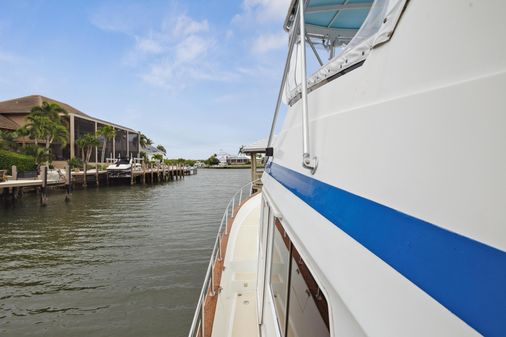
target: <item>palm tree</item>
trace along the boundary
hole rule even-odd
[[[97,130],[97,134],[100,138],[102,142],[101,158],[101,162],[105,162],[105,154],[107,143],[108,141],[113,140],[116,134],[116,130],[111,126],[107,125],[103,126]]]
[[[160,151],[164,153],[165,155],[167,154],[166,151],[165,147],[162,145],[157,145],[157,146],[156,148]]]
[[[31,110],[31,115],[47,116],[50,119],[55,122],[60,123],[61,121],[60,115],[68,115],[68,112],[64,109],[60,107],[57,103],[49,103],[45,101],[43,101],[41,106],[34,106]]]
[[[91,133],[87,133],[79,138],[78,140],[77,138],[76,144],[81,148],[82,152],[82,158],[84,163],[86,164],[90,159],[93,149],[93,147],[96,147],[100,145],[100,142],[95,135]]]
[[[27,122],[23,128],[27,131],[29,138],[34,140],[35,145],[38,145],[38,141],[44,138],[44,131],[46,126],[51,120],[46,116],[35,114],[34,115],[30,114],[27,118]]]
[[[61,115],[68,115],[68,113],[56,103],[49,103],[44,101],[41,106],[36,106],[32,108],[30,113],[27,118],[27,124],[19,130],[23,133],[27,135],[32,139],[37,147],[40,139],[45,142],[46,153],[50,153],[50,148],[53,142],[59,143],[63,148],[67,143],[68,135],[68,131],[61,119]]]
[[[148,138],[145,134],[141,133],[140,134],[139,142],[141,147],[142,148],[146,148],[148,146],[153,144],[152,140]]]
[[[45,127],[44,133],[46,149],[49,149],[51,144],[54,142],[59,143],[63,148],[67,144],[67,140],[68,132],[66,127],[60,124],[53,122],[49,122]]]

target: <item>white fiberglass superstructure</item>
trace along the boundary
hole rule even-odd
[[[378,1],[293,0],[284,25],[289,34],[289,51],[271,132],[272,137],[283,96],[288,106],[283,126],[272,144],[273,152],[262,178],[263,192],[225,213],[225,224],[231,228],[225,239],[227,253],[221,261],[219,282],[203,289],[202,305],[211,294],[216,306],[210,324],[198,324],[210,319],[196,315],[190,335],[222,337],[229,336],[317,337],[338,336],[506,336],[506,156],[506,43],[502,36],[506,33],[505,6],[503,1],[466,1],[392,0]],[[259,217],[257,235],[251,235],[252,217]],[[319,68],[305,76],[312,56]],[[256,256],[246,246],[248,236],[256,244]],[[211,267],[210,281],[216,281]],[[220,255],[223,236],[219,236]]]

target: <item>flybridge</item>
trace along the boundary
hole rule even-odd
[[[362,64],[374,47],[389,40],[407,0],[298,0],[292,0],[283,28],[289,33],[289,48],[279,92],[267,147],[271,147],[273,134],[282,99],[290,105],[294,105],[297,101],[301,100],[303,141],[302,166],[310,170],[311,174],[315,173],[318,163],[317,157],[310,154],[309,119],[307,96],[309,92],[332,80]],[[306,60],[306,44],[310,47],[320,67],[317,71],[308,78]],[[327,51],[329,60],[325,65],[317,49]]]
[[[373,3],[373,0],[357,1],[332,1],[313,0],[306,2],[305,15],[306,37],[313,39],[320,39],[326,48],[328,49],[349,43],[358,31],[366,18]],[[298,1],[293,0],[284,23],[284,28],[288,33],[296,23],[297,5]]]

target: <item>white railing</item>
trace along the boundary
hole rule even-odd
[[[198,301],[191,327],[188,337],[204,336],[204,325],[205,303],[208,292],[212,297],[217,295],[215,280],[214,266],[217,261],[221,261],[223,259],[222,252],[222,244],[223,236],[228,234],[228,220],[229,218],[233,219],[236,214],[235,211],[235,207],[241,205],[241,203],[252,195],[255,184],[259,180],[255,180],[241,187],[233,196],[230,200],[222,217],[209,263],[200,295]]]

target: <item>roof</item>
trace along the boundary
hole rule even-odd
[[[266,152],[266,150],[268,141],[267,137],[263,139],[257,140],[256,142],[246,145],[242,147],[242,152],[245,153],[250,153],[254,152],[259,153]],[[273,138],[272,142],[274,143],[276,136],[273,136]]]
[[[150,154],[161,154],[165,155],[165,153],[164,152],[160,150],[156,147],[152,145],[147,145],[147,146],[142,148],[143,151]]]
[[[55,103],[64,109],[69,113],[89,119],[91,119],[100,123],[106,124],[129,131],[137,133],[138,132],[133,129],[113,123],[96,118],[89,115],[77,109],[70,105],[65,103],[45,96],[39,95],[30,95],[0,102],[0,114],[28,114],[34,106],[41,106],[44,101],[51,103]]]
[[[375,0],[308,0],[305,11],[305,23],[307,34],[312,37],[316,37],[320,38],[325,37],[331,41],[336,45],[349,42],[359,29],[366,18],[372,5]],[[283,28],[288,32],[293,26],[297,10],[298,0],[292,0]]]
[[[11,130],[15,130],[19,128],[19,125],[10,119],[0,114],[0,129]]]
[[[55,103],[64,109],[69,113],[86,117],[90,118],[92,117],[71,106],[67,104],[44,96],[38,95],[32,95],[4,101],[0,102],[0,113],[30,113],[33,106],[41,106],[44,101],[51,103]]]

